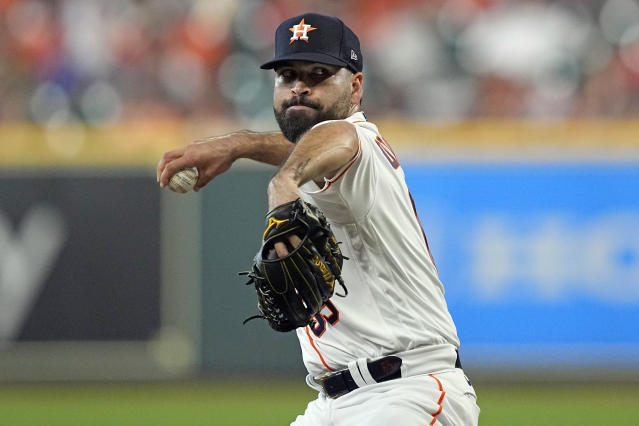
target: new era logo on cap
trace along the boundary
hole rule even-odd
[[[286,61],[305,61],[329,64],[347,68],[353,72],[361,72],[363,66],[359,40],[352,30],[337,18],[314,13],[307,13],[286,20],[278,26],[275,36],[275,55],[272,60],[262,65],[262,69],[273,69],[279,64]]]

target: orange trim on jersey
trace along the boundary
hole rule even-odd
[[[340,179],[349,169],[358,159],[361,155],[362,150],[361,139],[358,138],[359,145],[357,154],[339,175],[328,181],[324,188],[319,192],[323,192],[327,190],[332,184]]]
[[[408,195],[412,205],[415,216],[422,232],[423,237],[427,250],[427,251],[432,263],[438,273],[437,265],[435,263],[434,258],[430,249],[427,238],[420,219],[418,214],[414,200],[410,192],[411,191],[408,191]]]
[[[308,325],[305,329],[311,345],[318,355],[323,365],[330,371],[335,371],[335,369],[331,368],[325,361],[322,355],[316,346],[309,332],[309,328]]]
[[[375,139],[375,142],[378,146],[386,158],[394,169],[399,169],[400,165],[397,155],[395,154],[390,145],[385,139],[378,135]]]
[[[368,121],[365,120],[360,120],[356,121],[350,122],[354,124],[355,123],[363,123]]]
[[[437,406],[438,404],[439,408],[436,412],[432,414],[433,419],[430,424],[431,426],[435,424],[437,420],[437,416],[442,412],[443,408],[442,404],[444,397],[446,393],[443,389],[443,388],[442,384],[438,378],[431,374],[429,374],[429,377],[433,378],[437,383],[439,389],[441,393],[439,400],[437,402]]]

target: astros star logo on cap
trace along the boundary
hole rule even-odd
[[[317,29],[308,24],[305,24],[304,18],[302,18],[299,24],[294,26],[288,29],[293,33],[293,35],[290,40],[290,44],[297,40],[304,40],[307,44],[309,39],[308,36],[308,32],[312,31]]]

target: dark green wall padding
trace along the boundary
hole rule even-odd
[[[235,168],[211,181],[201,192],[202,201],[202,366],[205,372],[226,374],[275,374],[289,373],[296,376],[304,375],[304,369],[297,338],[294,332],[280,333],[272,330],[264,320],[257,319],[242,325],[244,319],[257,313],[255,287],[243,285],[248,281],[245,276],[238,276],[238,271],[248,271],[261,242],[261,235],[264,229],[264,217],[267,212],[266,187],[275,169]]]

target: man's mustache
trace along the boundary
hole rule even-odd
[[[316,102],[310,101],[302,97],[294,97],[289,100],[285,101],[282,108],[286,109],[292,106],[305,106],[310,108],[319,109],[320,109],[320,105]]]

